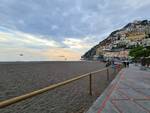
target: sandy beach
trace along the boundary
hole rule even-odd
[[[21,62],[9,63],[11,62],[4,63],[0,63],[0,101],[8,99],[17,96],[45,87],[49,85],[57,83],[74,77],[88,72],[93,71],[104,68],[106,64],[99,62],[73,61],[68,62],[62,61],[63,62],[54,61],[52,62]],[[0,109],[0,113],[82,113],[88,109],[96,99],[103,91],[107,86],[109,84],[106,80],[106,71],[104,71],[95,76],[94,74],[93,79],[93,96],[88,95],[88,78],[85,78],[67,85],[61,87],[51,91],[42,94],[26,100],[7,107],[2,109]],[[115,76],[112,71],[111,69],[109,74],[113,75],[109,78],[111,78],[111,81]]]

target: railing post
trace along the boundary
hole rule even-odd
[[[107,67],[107,81],[109,81],[109,69]]]
[[[89,77],[89,93],[92,97],[92,76],[90,72]]]

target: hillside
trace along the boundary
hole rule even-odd
[[[149,46],[150,46],[150,21],[146,20],[141,20],[143,21],[135,21],[131,23],[129,23],[122,28],[118,30],[114,31],[105,39],[95,46],[85,53],[82,57],[82,59],[86,59],[91,60],[96,56],[97,57],[102,56],[112,56],[113,58],[112,52],[115,51],[127,51],[134,46],[138,45]],[[108,51],[111,52],[111,55],[108,52]],[[121,54],[123,53],[118,53]],[[119,54],[118,56],[120,57]],[[123,54],[125,54],[124,52]]]

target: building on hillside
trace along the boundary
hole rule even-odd
[[[124,58],[128,58],[129,51],[125,50],[121,50],[123,51],[105,51],[104,56],[104,57],[111,58],[116,58],[114,57],[122,59]]]
[[[148,39],[144,39],[142,42],[142,45],[145,46],[150,46],[150,38],[146,38]]]

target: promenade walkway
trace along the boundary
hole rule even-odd
[[[115,79],[113,81],[104,92],[96,101],[93,105],[88,111],[87,113],[150,113],[150,71],[148,71],[140,70],[140,67],[132,65],[128,68],[126,68],[122,69]]]

